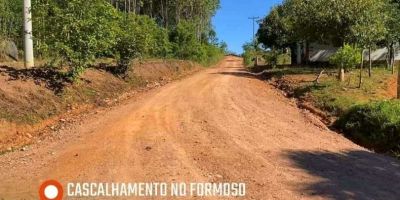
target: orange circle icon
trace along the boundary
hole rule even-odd
[[[40,187],[39,190],[39,194],[40,200],[61,200],[63,196],[63,188],[61,184],[57,181],[53,180],[48,180],[44,182],[43,182]]]

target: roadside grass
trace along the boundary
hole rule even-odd
[[[330,113],[335,116],[339,116],[355,105],[368,103],[373,101],[377,101],[394,98],[390,92],[390,82],[394,77],[389,70],[381,67],[377,67],[372,69],[372,77],[368,77],[368,73],[365,69],[363,72],[363,82],[361,88],[358,87],[359,75],[359,70],[354,69],[346,74],[346,80],[340,83],[337,79],[337,73],[335,69],[331,69],[325,70],[326,73],[321,77],[319,85],[314,82],[320,69],[310,68],[281,69],[278,76],[289,81],[289,83],[293,89],[293,95],[297,98],[307,98],[313,101],[317,107]]]
[[[369,148],[381,153],[389,153],[396,156],[400,153],[400,100],[387,100],[385,101],[376,101],[371,103],[354,106],[337,120],[334,125],[336,127],[340,130],[345,133],[346,136],[362,146]]]
[[[254,65],[255,58],[254,60],[255,55],[257,55],[259,59],[259,65],[269,65],[271,64],[269,60],[268,62],[268,57],[270,54],[270,52],[248,52],[243,55],[243,64],[247,67],[252,67],[253,63]],[[291,63],[291,56],[288,54],[279,54],[276,58],[277,65],[280,66],[290,65]]]
[[[369,78],[367,71],[364,71],[363,76],[363,82],[360,88],[358,87],[359,75],[359,71],[353,71],[349,73],[347,79],[344,83],[339,83],[336,78],[331,76],[321,82],[321,86],[325,86],[321,89],[311,90],[311,95],[315,97],[318,106],[331,112],[339,116],[344,113],[354,105],[367,103],[380,100],[391,99],[388,93],[389,80],[392,78],[391,72],[382,68],[374,68],[372,74]]]

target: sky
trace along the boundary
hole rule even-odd
[[[221,0],[221,7],[218,11],[216,15],[213,19],[213,25],[217,33],[218,38],[222,41],[225,41],[228,45],[228,49],[236,53],[242,53],[243,50],[242,47],[245,42],[250,42],[253,37],[253,27],[252,20],[248,19],[250,17],[259,17],[261,18],[267,15],[270,9],[275,5],[279,4],[283,0]],[[258,24],[256,24],[256,32],[258,28]]]

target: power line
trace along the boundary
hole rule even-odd
[[[255,16],[251,17],[249,17],[250,21],[251,19],[253,23],[253,44],[255,49],[257,49],[257,43],[255,39],[255,24],[257,19],[259,19],[259,17]],[[254,60],[255,61],[254,66],[257,66],[258,64],[258,57],[256,54]]]
[[[248,18],[251,20],[252,20],[253,26],[253,41],[255,44],[255,24],[257,19],[259,19],[259,17],[255,16],[251,17]]]

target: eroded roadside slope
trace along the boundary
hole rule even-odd
[[[163,85],[169,82],[200,70],[201,67],[192,62],[175,60],[149,60],[142,62],[136,62],[133,69],[125,75],[113,73],[113,67],[105,64],[101,64],[96,68],[89,68],[78,81],[72,84],[55,71],[44,68],[31,69],[29,70],[23,69],[20,63],[8,63],[0,64],[0,152],[6,152],[18,150],[24,145],[30,143],[40,137],[46,137],[48,133],[65,129],[68,123],[72,123],[79,120],[80,115],[87,113],[91,110],[101,107],[106,107],[128,98],[140,92]]]

